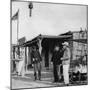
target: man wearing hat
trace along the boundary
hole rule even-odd
[[[42,62],[41,56],[37,47],[35,46],[33,46],[32,56],[31,54],[32,58],[34,67],[34,75],[36,81],[38,79],[41,80],[41,60]],[[38,75],[37,73],[38,71]]]
[[[58,82],[59,80],[59,71],[60,59],[60,49],[59,45],[55,45],[52,57],[51,61],[51,65],[53,62],[53,69],[54,81],[52,82]]]
[[[67,42],[65,42],[61,45],[63,45],[64,53],[62,58],[61,58],[63,66],[63,71],[64,83],[67,85],[69,85],[69,72],[70,60],[71,55],[70,54],[69,43]]]

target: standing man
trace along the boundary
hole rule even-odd
[[[35,47],[37,46],[33,46],[32,57],[34,68],[34,75],[36,81],[38,79],[41,80],[41,61],[42,61],[38,48]],[[37,73],[38,71],[38,75]]]
[[[58,75],[59,67],[58,69],[60,57],[59,45],[56,45],[54,49],[54,51],[52,56],[51,63],[53,63],[53,72],[54,78],[54,82],[58,82],[59,80],[59,76]]]
[[[64,81],[65,85],[69,85],[69,72],[70,60],[71,54],[70,56],[70,51],[68,42],[65,42],[61,45],[63,45],[64,53],[62,58],[61,58],[63,66],[63,71]]]
[[[60,49],[59,56],[59,60],[58,65],[59,63],[58,67],[58,70],[59,82],[62,82],[63,80],[63,69],[62,62],[61,58],[63,57],[63,53],[64,51],[61,45],[60,44]]]

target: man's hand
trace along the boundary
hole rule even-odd
[[[60,59],[63,60],[63,58]]]
[[[50,63],[53,64],[53,62]]]
[[[34,61],[35,61],[34,57],[33,60]]]
[[[33,67],[34,67],[33,63],[32,66]]]

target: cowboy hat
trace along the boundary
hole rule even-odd
[[[69,43],[68,42],[64,42],[63,44],[62,42],[62,45],[69,46]]]

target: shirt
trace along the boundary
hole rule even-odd
[[[64,51],[63,57],[62,64],[69,64],[70,62],[71,53],[70,55],[70,49],[67,47]]]
[[[42,61],[42,59],[40,55],[39,51],[33,51],[32,54],[33,63]]]
[[[55,64],[61,64],[63,62],[59,59],[61,59],[62,55],[63,52],[58,51],[54,51],[53,54],[51,61],[52,62]]]

